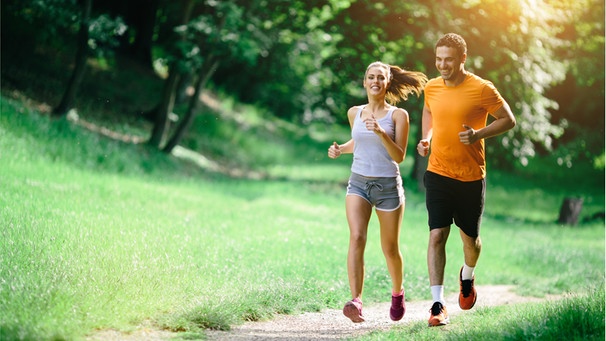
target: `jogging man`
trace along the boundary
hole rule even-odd
[[[425,97],[422,121],[422,137],[417,146],[418,154],[425,156],[431,151],[424,179],[429,228],[430,232],[427,259],[432,297],[434,302],[430,310],[429,326],[446,325],[449,321],[444,299],[444,272],[446,261],[445,247],[453,221],[458,227],[463,244],[464,262],[459,274],[460,289],[459,304],[462,310],[472,309],[478,296],[474,287],[474,269],[481,252],[480,226],[484,205],[486,168],[485,163],[485,139],[504,133],[515,126],[516,122],[509,106],[491,82],[483,79],[465,70],[464,66],[467,56],[466,41],[458,34],[448,33],[437,41],[435,49],[435,64],[440,76],[429,81],[424,89]],[[495,118],[487,125],[488,114]]]

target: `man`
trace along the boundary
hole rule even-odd
[[[448,33],[437,41],[435,51],[435,64],[440,76],[429,81],[424,89],[425,99],[422,121],[422,138],[417,146],[418,154],[425,156],[431,151],[424,179],[430,233],[427,259],[432,297],[434,302],[430,311],[429,326],[446,325],[449,321],[444,299],[444,272],[446,261],[445,247],[453,221],[458,227],[463,244],[464,262],[459,274],[460,289],[459,302],[461,309],[468,310],[474,306],[477,296],[474,286],[474,270],[481,252],[480,226],[484,205],[486,169],[484,139],[504,133],[515,126],[516,122],[509,106],[492,83],[465,70],[464,66],[467,56],[466,42],[458,34]],[[487,125],[488,114],[495,118]]]

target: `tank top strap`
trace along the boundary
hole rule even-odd
[[[363,110],[366,106],[365,104],[364,106],[360,106],[356,115],[356,117],[361,119],[361,114]]]
[[[392,117],[393,112],[398,108],[394,106],[390,108],[384,118],[385,119],[389,118],[391,121]]]

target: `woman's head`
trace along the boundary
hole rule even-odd
[[[391,66],[382,62],[378,61],[372,62],[374,63],[369,64],[366,70],[365,75],[365,79],[368,74],[371,68],[375,68],[384,70],[388,81],[391,81],[392,77],[391,72]]]
[[[367,67],[364,78],[364,87],[366,88],[368,96],[385,96],[392,79],[391,70],[389,65],[379,62],[373,62]]]
[[[377,61],[370,64],[367,68],[365,73],[364,84],[365,87],[373,86],[373,82],[376,84],[384,84],[385,90],[385,99],[391,104],[395,104],[402,100],[406,100],[409,94],[414,93],[419,97],[427,81],[427,76],[420,72],[407,71],[397,66],[390,65],[379,61]]]

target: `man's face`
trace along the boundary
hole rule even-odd
[[[464,62],[466,55],[459,56],[455,48],[443,46],[436,47],[436,56],[435,63],[437,69],[440,73],[442,78],[445,80],[454,80],[462,71],[462,66]]]

